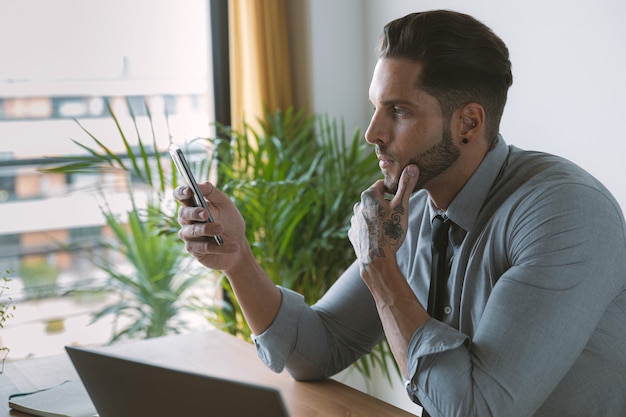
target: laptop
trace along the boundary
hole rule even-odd
[[[137,417],[212,416],[245,417],[253,416],[270,417],[289,417],[286,408],[278,390],[272,388],[164,367],[104,352],[78,347],[66,346],[66,350],[84,385],[100,417]]]

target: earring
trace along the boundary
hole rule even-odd
[[[462,138],[462,143],[464,144],[468,144],[469,142],[468,138]]]

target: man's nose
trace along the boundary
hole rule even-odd
[[[365,140],[370,144],[376,145],[377,144],[385,143],[385,139],[386,137],[384,128],[384,124],[382,120],[382,116],[377,112],[375,111],[371,118],[369,125],[365,133]]]

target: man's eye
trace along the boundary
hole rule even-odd
[[[395,107],[394,105],[393,110],[394,114],[399,115],[403,115],[407,114],[407,111],[404,109],[400,107]]]

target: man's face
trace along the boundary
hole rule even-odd
[[[433,179],[446,170],[456,161],[460,153],[453,143],[449,123],[445,122],[438,102],[435,98],[417,87],[422,65],[412,61],[396,59],[380,59],[376,65],[369,91],[370,102],[376,107],[365,136],[368,142],[375,145],[380,167],[383,173],[385,185],[390,193],[396,193],[402,170],[409,164],[415,164],[420,168],[419,179],[414,191],[423,188],[427,188]]]

